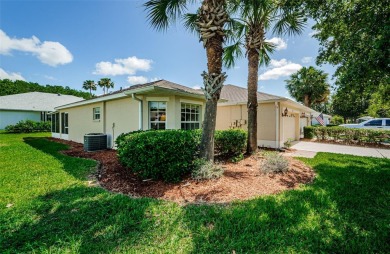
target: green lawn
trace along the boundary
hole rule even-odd
[[[46,253],[197,253],[244,253],[314,253],[323,252],[382,253],[389,252],[390,246],[390,160],[320,153],[315,158],[304,160],[314,167],[318,175],[315,183],[299,190],[289,191],[281,194],[226,205],[201,205],[179,206],[174,203],[147,198],[133,199],[123,195],[110,193],[98,187],[88,187],[86,177],[96,165],[94,161],[68,157],[57,153],[66,146],[50,142],[43,138],[44,134],[0,134],[0,253],[19,253],[23,252]]]

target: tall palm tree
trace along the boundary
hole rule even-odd
[[[228,67],[232,67],[235,63],[235,58],[243,56],[241,47],[245,47],[245,54],[248,60],[248,79],[247,83],[248,89],[248,100],[247,104],[248,110],[248,130],[247,153],[254,153],[257,149],[257,113],[258,103],[257,99],[258,81],[258,73],[259,65],[268,65],[270,61],[270,54],[274,51],[275,45],[266,41],[266,36],[267,32],[272,32],[276,35],[286,35],[300,34],[303,30],[306,19],[302,12],[295,7],[286,5],[283,1],[267,0],[237,0],[229,2],[230,11],[234,12],[239,18],[235,19],[233,33],[235,33],[233,44],[225,48],[224,59],[224,64]]]
[[[222,71],[222,65],[223,45],[225,38],[225,24],[228,20],[228,16],[226,10],[226,0],[206,0],[200,1],[201,5],[198,10],[197,14],[192,15],[186,12],[188,5],[198,1],[188,0],[150,0],[143,4],[148,13],[148,18],[153,27],[159,30],[166,30],[170,24],[174,22],[179,18],[185,20],[185,24],[189,26],[194,25],[206,50],[207,60],[207,71],[202,74],[204,86],[204,91],[206,99],[206,106],[200,150],[200,157],[210,161],[214,161],[214,136],[216,120],[217,104],[223,84],[227,76]]]
[[[96,91],[97,87],[96,89],[96,85],[94,81],[92,80],[87,80],[85,81],[84,82],[82,88],[86,90],[90,90],[90,94],[92,97],[92,90],[95,91]]]
[[[114,82],[112,82],[110,78],[101,78],[100,82],[99,80],[98,82],[98,86],[103,88],[104,95],[105,93],[106,95],[106,90],[108,94],[109,87],[110,88],[114,88]]]

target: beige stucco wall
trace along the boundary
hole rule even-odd
[[[139,102],[129,97],[121,99],[113,100],[105,102],[105,129],[103,132],[108,135],[108,142],[109,146],[113,146],[116,138],[122,133],[138,130],[139,128]]]
[[[276,110],[275,103],[260,103],[258,109],[258,122],[257,126],[258,136],[258,144],[261,146],[275,146],[276,134]],[[247,122],[248,116],[247,109],[246,105],[231,105],[229,106],[219,105],[217,111],[216,130],[224,130],[232,128],[239,128],[247,130]]]

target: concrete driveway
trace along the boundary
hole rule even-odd
[[[323,152],[345,154],[363,156],[375,157],[382,158],[390,158],[390,149],[384,149],[370,148],[354,146],[341,145],[331,144],[312,142],[301,141],[297,141],[293,143],[291,148],[297,150],[291,153],[286,153],[287,156],[294,156],[306,157],[313,158],[317,152]]]

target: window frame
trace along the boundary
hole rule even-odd
[[[68,129],[69,121],[69,116],[67,112],[62,112],[61,115],[61,134],[69,134],[69,127]]]
[[[371,120],[365,124],[364,125],[364,126],[377,127],[383,126],[383,120],[381,119],[374,119],[372,120]],[[377,122],[380,121],[380,125],[373,125],[369,123],[376,122]]]
[[[167,128],[167,122],[168,116],[167,112],[168,102],[166,101],[148,101],[148,123],[149,129],[162,130],[166,130]],[[152,121],[151,118],[152,117],[151,110],[151,104],[154,103],[158,103],[157,110],[157,114],[161,113],[165,113],[165,120],[161,121],[162,120],[156,120]],[[160,103],[163,104],[165,104],[165,111],[162,110],[162,106],[160,109]],[[152,128],[152,124],[156,124],[157,128]],[[164,128],[159,128],[160,124],[164,124]]]
[[[180,128],[184,130],[188,130],[199,129],[201,128],[201,114],[202,106],[201,104],[197,104],[186,102],[181,102],[180,107],[180,120],[181,118],[180,124]],[[192,112],[192,107],[196,107],[197,111],[196,112]],[[183,120],[183,113],[184,115],[185,120]],[[190,125],[190,128],[185,127]],[[189,105],[189,111],[187,110]],[[184,112],[183,109],[183,104],[184,106]],[[189,120],[186,119],[189,118]]]
[[[101,112],[100,107],[94,107],[93,110],[93,120],[96,121],[100,121],[101,117]],[[96,112],[97,111],[99,112]]]

